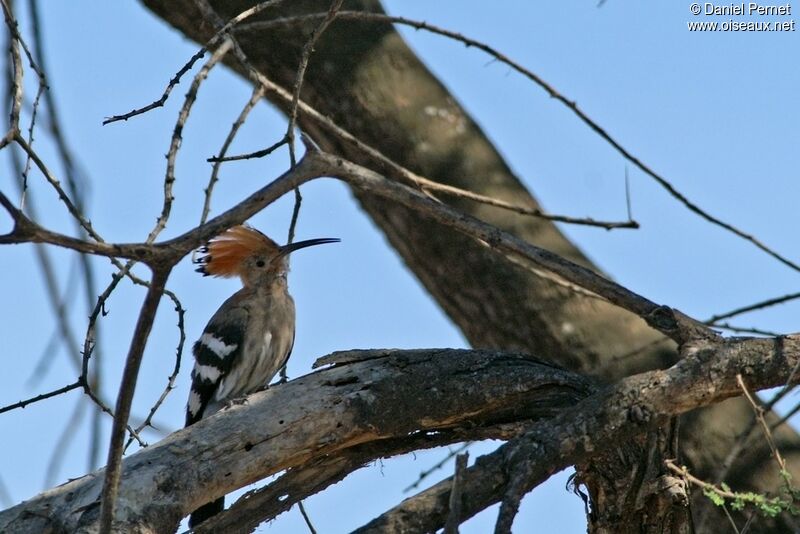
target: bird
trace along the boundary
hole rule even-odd
[[[213,414],[233,401],[265,388],[288,360],[293,347],[295,336],[295,304],[288,290],[289,254],[297,250],[316,245],[339,242],[339,238],[320,238],[296,242],[281,246],[261,232],[248,225],[238,225],[230,228],[207,242],[199,251],[202,255],[193,261],[200,266],[196,270],[205,276],[222,277],[240,277],[243,287],[224,302],[211,318],[193,347],[194,365],[191,375],[192,382],[187,405],[185,427]],[[193,528],[224,509],[224,496],[199,508],[190,514],[189,527]]]

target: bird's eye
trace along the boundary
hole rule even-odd
[[[264,267],[265,265],[265,261],[263,260],[259,260],[256,262],[256,266],[259,267]]]

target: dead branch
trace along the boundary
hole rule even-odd
[[[745,232],[737,227],[707,212],[681,192],[668,180],[627,149],[601,125],[589,117],[574,101],[567,98],[537,74],[485,43],[465,36],[460,33],[441,28],[423,21],[418,21],[403,17],[359,11],[343,11],[337,14],[339,19],[344,20],[402,24],[443,36],[481,50],[496,60],[508,66],[533,82],[566,107],[582,122],[630,162],[655,181],[675,199],[689,210],[709,222],[749,242],[776,260],[796,271],[800,271],[800,265],[769,247],[753,235]],[[240,25],[234,29],[239,32],[252,31],[262,31],[267,28],[283,25],[300,23],[325,17],[325,14],[308,14]]]
[[[742,393],[736,378],[741,372],[745,375],[751,388],[760,389],[785,383],[800,358],[800,334],[774,339],[749,338],[720,341],[694,353],[668,370],[650,372],[632,376],[560,413],[553,419],[534,424],[526,434],[510,441],[491,454],[480,457],[464,474],[462,520],[466,520],[487,507],[503,499],[512,474],[524,469],[523,491],[527,492],[553,474],[594,454],[608,444],[615,443],[646,428],[656,415],[676,415]],[[356,531],[360,534],[401,531],[426,532],[438,529],[446,522],[452,478],[447,479],[406,500]]]
[[[173,531],[179,519],[202,503],[274,473],[299,466],[352,447],[394,439],[417,446],[428,433],[434,445],[439,431],[460,442],[472,432],[485,439],[486,429],[506,420],[549,418],[588,393],[592,386],[583,377],[527,357],[490,351],[430,350],[390,351],[387,357],[324,369],[251,396],[246,405],[237,405],[124,459],[114,528],[121,531],[156,532]],[[98,528],[100,493],[104,476],[102,470],[68,483],[13,508],[0,513],[0,531],[37,532],[51,521],[61,522],[68,531],[82,532]],[[49,517],[27,513],[47,507]],[[231,474],[220,478],[220,471]]]

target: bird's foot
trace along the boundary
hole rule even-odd
[[[225,408],[227,409],[233,406],[248,405],[249,401],[247,396],[242,396],[226,401]]]

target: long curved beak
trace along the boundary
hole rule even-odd
[[[283,256],[300,249],[323,244],[336,243],[342,241],[338,238],[316,238],[292,243],[279,247],[279,255]]]

